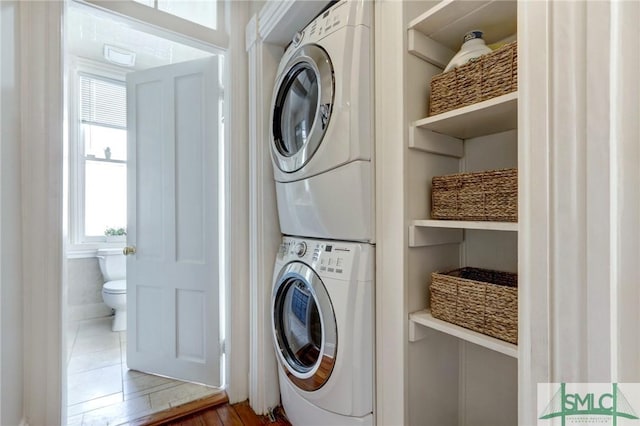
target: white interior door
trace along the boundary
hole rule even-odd
[[[127,74],[128,137],[128,246],[137,248],[127,259],[127,297],[128,323],[127,362],[129,368],[215,386],[220,386],[220,347],[218,192],[219,103],[221,93],[218,82],[218,56]]]

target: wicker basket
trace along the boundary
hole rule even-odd
[[[435,115],[512,92],[517,90],[517,42],[512,42],[488,54],[482,56],[473,61],[444,73],[434,76],[431,81],[431,91],[429,109],[429,116]]]
[[[432,182],[432,209],[431,218],[436,219],[486,221],[517,222],[517,169],[504,169],[473,173],[464,173],[433,177]]]
[[[431,312],[434,317],[517,345],[517,324],[518,312],[517,289],[517,274],[467,267],[444,273],[432,272],[431,295]]]

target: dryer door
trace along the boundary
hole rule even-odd
[[[325,50],[316,45],[304,45],[299,48],[290,59],[276,82],[272,108],[272,140],[271,149],[274,162],[281,171],[289,173],[299,170],[311,159],[322,141],[331,117],[334,95],[334,77],[332,63]]]
[[[286,265],[280,273],[274,287],[272,297],[272,317],[274,337],[276,344],[278,356],[290,381],[299,388],[306,391],[315,391],[324,385],[331,375],[335,362],[335,356],[337,352],[337,330],[335,317],[330,298],[319,276],[305,264],[298,262],[293,262]]]

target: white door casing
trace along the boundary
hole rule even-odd
[[[215,386],[221,386],[220,349],[219,268],[218,169],[220,106],[221,93],[218,75],[218,56],[131,73],[127,76],[128,162],[128,245],[136,247],[136,253],[127,259],[127,295],[128,325],[127,362],[129,368]]]

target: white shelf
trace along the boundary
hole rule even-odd
[[[414,122],[412,126],[461,139],[465,139],[517,129],[517,106],[518,92],[513,92],[501,96],[451,111],[422,119]]]
[[[420,151],[457,158],[462,158],[464,155],[464,140],[434,132],[430,130],[417,127],[411,126],[409,130],[409,148]]]
[[[464,241],[463,229],[428,228],[419,226],[411,225],[409,227],[409,247],[421,247],[454,244],[458,244]]]
[[[441,228],[466,229],[483,230],[506,231],[518,232],[518,223],[510,222],[471,221],[438,220],[429,219],[427,220],[412,220],[411,225],[418,227]]]
[[[456,0],[444,0],[409,23],[408,29],[419,31],[433,41],[454,52],[460,48],[464,34],[472,30],[480,30],[484,32],[484,38],[488,45],[503,40],[517,33],[517,1],[491,0],[464,1]]]
[[[514,358],[518,358],[518,350],[516,345],[464,328],[435,318],[431,314],[429,310],[424,310],[412,313],[409,315],[410,324],[409,337],[412,342],[420,340],[425,337],[424,332],[421,327],[427,327],[453,336]]]

